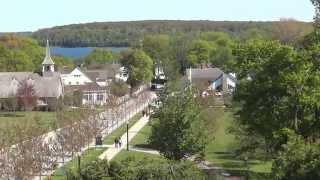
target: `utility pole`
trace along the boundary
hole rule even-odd
[[[81,158],[79,154],[78,159],[78,173],[80,179],[81,176]]]
[[[129,126],[128,119],[126,124],[127,132],[127,151],[129,151],[129,133],[128,135],[129,131]]]

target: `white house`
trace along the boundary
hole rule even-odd
[[[102,69],[89,69],[91,70],[82,69],[78,67],[69,73],[67,72],[61,74],[61,77],[67,92],[81,91],[83,95],[82,104],[87,105],[102,105],[106,103],[109,92],[108,87],[113,80],[118,79],[125,81],[127,80],[128,76],[127,70],[123,67],[117,64],[111,64],[106,66]]]
[[[202,85],[206,87],[210,90],[214,90],[214,91],[226,93],[231,92],[233,92],[236,86],[236,79],[234,74],[228,74],[224,73],[221,69],[217,68],[202,68],[204,69],[198,68],[192,68],[186,70],[186,74],[188,79],[190,83],[198,85]]]
[[[63,80],[64,85],[84,85],[88,83],[92,83],[93,81],[84,73],[83,73],[79,67],[77,67],[71,72],[67,74],[61,74],[62,82]]]

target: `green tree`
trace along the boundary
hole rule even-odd
[[[111,85],[110,86],[111,94],[116,95],[114,96],[120,97],[125,95],[129,92],[129,88],[127,84],[125,82],[121,81],[112,81]]]
[[[53,59],[55,63],[55,67],[56,65],[58,69],[65,69],[63,68],[69,69],[73,69],[75,66],[74,61],[73,63],[74,60],[70,58],[62,56],[54,56]]]
[[[209,62],[213,65],[213,66],[218,67],[227,72],[232,70],[233,61],[234,59],[232,53],[233,41],[229,35],[223,32],[206,32],[200,34],[200,39],[201,39],[210,43],[212,47],[214,47],[210,52]]]
[[[0,37],[0,71],[35,71],[41,69],[41,63],[43,59],[45,51],[38,44],[35,40],[28,38],[24,37],[20,37],[13,35],[6,35]]]
[[[205,120],[200,115],[201,111],[200,109],[200,105],[196,98],[194,98],[194,93],[189,90],[183,92],[177,92],[173,95],[167,96],[162,100],[163,104],[160,109],[155,116],[154,122],[152,125],[152,132],[149,140],[151,145],[155,148],[159,150],[161,154],[170,159],[179,160],[186,157],[191,155],[198,154],[202,155],[210,136],[206,128]]]
[[[304,138],[296,134],[290,129],[283,129],[277,133],[277,137],[285,138],[288,143],[282,144],[282,150],[278,154],[273,164],[272,171],[274,178],[280,180],[305,180],[320,179],[320,153],[318,144],[306,144]]]
[[[211,52],[214,47],[209,42],[201,40],[197,40],[193,42],[188,52],[188,60],[189,66],[193,67],[197,67],[204,64],[208,64],[209,63],[210,55]]]
[[[242,105],[238,113],[240,123],[246,128],[246,132],[252,135],[264,137],[267,149],[277,151],[278,142],[273,139],[273,133],[278,131],[283,128],[289,128],[294,130],[298,134],[310,138],[315,138],[319,136],[319,132],[316,127],[319,125],[319,103],[320,98],[315,92],[319,90],[319,75],[318,62],[313,59],[311,52],[301,51],[296,51],[291,47],[282,45],[277,42],[250,41],[246,44],[238,46],[236,52],[239,83],[235,94],[234,99]]]
[[[168,35],[148,35],[144,38],[143,43],[143,50],[153,59],[158,62],[159,61],[168,57],[168,54],[167,54],[169,47],[170,39]]]
[[[113,53],[109,50],[99,48],[97,49],[96,49],[88,55],[86,56],[84,61],[86,66],[89,67],[95,68],[100,67],[105,64],[112,63],[114,61],[114,57]]]
[[[121,62],[128,70],[129,77],[128,78],[128,82],[131,86],[133,88],[141,84],[141,83],[145,83],[150,82],[153,77],[153,62],[152,60],[144,51],[140,50],[134,50],[130,49],[122,52]]]

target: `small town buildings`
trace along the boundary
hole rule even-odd
[[[110,92],[109,87],[113,80],[118,80],[127,81],[127,74],[125,68],[124,68],[117,64],[110,64],[101,69],[81,69],[80,67],[76,67],[75,69],[70,72],[63,72],[61,75],[62,80],[66,89],[66,93],[71,94],[75,92],[81,92],[82,96],[81,101],[83,105],[104,105],[107,101],[108,96]]]
[[[217,92],[222,93],[232,93],[234,90],[236,86],[236,78],[234,74],[230,74],[224,73],[221,69],[217,68],[191,68],[186,70],[186,75],[189,82],[198,87]]]
[[[35,94],[34,94],[37,98],[37,106],[41,106],[50,109],[54,109],[55,104],[58,98],[62,97],[64,93],[64,88],[63,83],[59,74],[61,73],[55,72],[54,63],[50,55],[49,42],[47,42],[46,55],[42,63],[42,76],[36,73],[30,72],[0,72],[0,99],[6,99],[17,96],[18,90],[24,82],[33,87]],[[0,108],[3,108],[3,104],[2,106],[0,102]]]

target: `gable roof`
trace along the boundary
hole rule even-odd
[[[20,84],[21,83],[25,80],[29,80],[34,84],[34,88],[38,97],[58,97],[62,95],[63,91],[62,83],[59,76],[57,76],[43,77],[35,73],[29,72],[4,72],[0,73],[0,98],[6,98],[10,97],[15,96]]]
[[[228,79],[236,83],[237,80],[232,75],[224,73],[221,69],[217,68],[202,68],[204,69],[199,68],[195,68],[193,69],[187,69],[186,72],[187,77],[188,81],[199,86],[203,85],[207,85],[213,82],[217,81],[221,79],[224,81],[227,79]]]
[[[101,80],[106,80],[112,78],[114,78],[117,73],[120,73],[120,67],[122,67],[118,64],[111,64],[107,66],[106,66],[102,69],[89,69],[81,71],[84,72],[90,79],[94,81]]]
[[[66,91],[74,91],[78,90],[84,92],[90,92],[101,91],[105,91],[106,89],[106,87],[102,87],[97,84],[96,82],[91,82],[93,83],[87,83],[84,85],[70,85],[65,87],[66,89]]]
[[[192,83],[194,81],[202,80],[200,81],[212,81],[218,79],[222,74],[223,76],[224,72],[218,68],[207,68],[203,69],[198,68],[194,69],[188,69],[187,71],[189,79],[190,77],[190,72],[191,74],[191,79]]]

